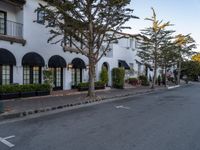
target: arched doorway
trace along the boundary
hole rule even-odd
[[[62,90],[63,88],[63,68],[65,68],[67,64],[64,58],[58,55],[55,55],[53,56],[49,59],[48,66],[49,67],[50,67],[53,73],[54,91],[55,90]]]
[[[37,53],[33,52],[32,52],[25,54],[22,59],[23,73],[23,84],[41,84],[42,80],[42,67],[46,66],[45,65],[45,62],[42,56]]]
[[[17,65],[16,64],[16,60],[14,55],[9,51],[5,49],[0,48],[0,85],[5,85],[13,83],[13,66]]]
[[[72,60],[72,88],[76,88],[79,83],[82,83],[83,79],[83,72],[85,68],[86,70],[86,66],[85,63],[82,59],[78,58],[76,58]]]
[[[102,65],[102,68],[101,69],[105,68],[107,70],[108,74],[108,84],[107,82],[106,86],[110,86],[111,84],[111,79],[110,81],[111,77],[111,72],[110,71],[109,64],[106,62],[105,61]]]

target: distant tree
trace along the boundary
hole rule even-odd
[[[200,63],[196,61],[184,61],[182,62],[182,66],[181,77],[182,77],[186,75],[189,80],[196,81],[198,80],[198,76],[200,75]]]
[[[149,27],[141,31],[141,34],[144,38],[139,42],[140,44],[140,51],[138,52],[138,56],[141,58],[144,63],[148,63],[153,64],[154,71],[152,87],[150,88],[154,88],[156,82],[157,74],[157,69],[159,65],[160,53],[161,48],[163,41],[164,38],[168,35],[167,32],[163,31],[168,27],[171,26],[169,22],[163,23],[163,22],[158,20],[155,12],[153,8],[152,7],[153,14],[152,18],[147,18],[145,19],[152,22],[152,26]]]
[[[89,61],[89,87],[88,96],[95,97],[94,85],[95,75],[95,67],[97,63],[110,49],[109,45],[114,42],[123,37],[117,33],[123,29],[131,28],[123,25],[132,18],[138,18],[132,15],[133,10],[127,7],[129,6],[131,0],[43,0],[47,3],[44,5],[40,4],[40,7],[35,11],[43,11],[45,14],[45,20],[49,23],[45,26],[50,29],[50,34],[52,35],[47,42],[51,42],[55,44],[60,42],[62,47],[66,51],[72,51],[69,47],[68,43],[76,49],[80,53],[87,57]]]
[[[198,53],[192,56],[192,61],[196,61],[200,63],[200,53]]]
[[[192,38],[190,34],[186,35],[184,35],[180,34],[176,36],[176,38],[175,42],[178,53],[178,71],[177,80],[177,84],[180,84],[181,68],[181,67],[183,60],[188,58],[195,54],[196,53],[192,50],[195,48],[196,48],[195,40]]]
[[[164,85],[167,85],[167,70],[171,69],[171,67],[176,65],[177,64],[177,60],[179,56],[178,52],[176,48],[176,46],[173,41],[174,37],[171,35],[175,32],[173,31],[165,31],[168,35],[167,34],[165,38],[163,38],[163,41],[160,48],[160,54],[159,65],[162,69],[163,70],[162,75],[162,79],[163,77],[165,81],[162,82],[166,84]]]

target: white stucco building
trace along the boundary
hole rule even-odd
[[[24,84],[41,83],[43,82],[42,71],[46,68],[52,68],[54,71],[54,79],[55,89],[69,89],[81,82],[88,82],[88,71],[87,67],[88,63],[88,59],[84,56],[80,54],[71,52],[64,52],[62,47],[58,44],[50,44],[46,42],[49,37],[49,32],[43,24],[42,16],[39,12],[35,12],[36,9],[40,0],[17,0],[19,1],[11,0],[1,0],[0,3],[0,85],[14,83]],[[109,85],[111,85],[111,72],[112,68],[122,66],[126,68],[126,77],[133,76],[137,76],[140,74],[145,74],[145,68],[140,61],[136,54],[137,52],[137,42],[135,38],[136,35],[129,35],[127,34],[125,38],[119,40],[118,43],[110,45],[111,51],[99,61],[96,67],[96,76],[98,81],[99,75],[103,64],[109,69]],[[149,77],[150,72],[148,68],[146,73]]]

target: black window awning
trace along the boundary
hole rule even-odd
[[[49,60],[48,65],[48,67],[53,68],[62,67],[60,68],[65,68],[67,64],[64,58],[58,55],[56,55],[52,56]]]
[[[126,61],[122,60],[119,60],[118,64],[119,62],[119,67],[124,67],[124,69],[129,70],[130,68]]]
[[[16,60],[14,55],[9,51],[5,49],[0,48],[0,65],[16,65]]]
[[[72,60],[72,62],[73,68],[77,68],[84,69],[86,68],[85,62],[81,59],[80,58],[76,58]]]
[[[33,66],[37,66],[41,67],[45,66],[45,62],[43,58],[38,54],[34,52],[29,52],[31,53],[27,53],[27,54],[23,56],[22,63],[23,67],[24,65]]]

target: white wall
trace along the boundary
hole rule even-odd
[[[10,6],[6,6],[0,4],[0,10],[8,11],[8,19],[15,21],[16,20],[23,21],[23,28],[24,26],[23,32],[24,38],[28,43],[24,46],[16,43],[12,44],[4,41],[0,41],[0,48],[4,48],[7,49],[15,55],[18,64],[14,68],[14,83],[18,83],[23,84],[23,68],[21,64],[22,59],[25,54],[29,52],[35,52],[41,55],[44,58],[46,66],[51,56],[56,55],[61,55],[66,61],[68,65],[72,60],[77,57],[83,59],[87,66],[89,60],[84,56],[79,54],[67,52],[63,52],[62,47],[58,44],[53,44],[46,43],[50,35],[48,29],[45,28],[45,26],[34,22],[37,18],[37,14],[33,11],[38,7],[38,2],[43,3],[41,0],[28,0],[22,10],[18,10],[16,14],[16,9]],[[137,65],[135,60],[141,61],[137,54],[137,49],[135,46],[135,40],[132,36],[127,38],[121,39],[115,44],[111,45],[112,50],[109,55],[102,58],[96,66],[96,77],[99,81],[99,76],[102,66],[104,62],[108,63],[109,69],[109,85],[112,85],[111,74],[112,68],[118,67],[118,60],[125,60],[129,65],[130,63],[134,64],[134,69],[137,73]],[[71,70],[66,68],[64,71],[64,89],[71,89]],[[88,70],[84,70],[83,75],[83,81],[86,82],[88,81]],[[144,69],[142,66],[142,70]]]

